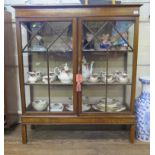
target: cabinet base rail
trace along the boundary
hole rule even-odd
[[[22,132],[22,143],[25,144],[27,143],[27,125],[96,125],[103,125],[101,124],[110,125],[130,125],[130,142],[133,143],[134,143],[135,135],[135,116],[133,115],[128,115],[123,117],[121,116],[107,116],[101,117],[103,116],[97,117],[92,117],[94,116],[88,117],[82,117],[78,116],[76,117],[72,116],[66,117],[56,117],[50,116],[52,117],[42,116],[22,116],[21,120],[22,122],[21,126]]]

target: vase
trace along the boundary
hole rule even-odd
[[[135,106],[136,116],[136,138],[141,141],[145,142],[149,142],[150,140],[150,82],[149,78],[143,77],[139,78],[139,79],[142,85],[142,91],[140,95],[136,100]]]

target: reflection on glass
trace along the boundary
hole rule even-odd
[[[72,87],[70,86],[66,87],[68,88],[64,87],[58,86],[60,87],[58,87],[51,85],[50,90],[50,100],[49,111],[52,112],[73,112],[74,108],[73,107],[73,99],[72,95],[73,97]]]
[[[82,35],[83,41],[82,39],[83,46],[83,50],[92,50],[90,51],[98,50],[102,51],[113,50],[117,50],[121,51],[132,50],[133,48],[133,36],[134,26],[133,21],[88,21],[84,21],[83,24],[83,37]]]
[[[67,51],[71,51],[73,47],[72,42],[73,42],[72,33],[72,23],[70,22],[23,22],[21,26],[22,36],[22,43],[23,51],[40,52],[46,52],[47,50],[52,51],[63,51],[63,52]]]
[[[125,112],[129,111],[130,107],[130,103],[132,80],[132,67],[133,47],[134,25],[134,21],[114,21],[82,21],[82,28],[83,29],[82,36],[82,72],[83,79],[82,88],[82,112]]]
[[[22,38],[23,57],[24,65],[24,80],[26,89],[26,94],[27,98],[26,103],[27,111],[40,112],[49,112],[53,113],[64,112],[74,112],[73,99],[73,72],[72,55],[73,57],[72,51],[73,47],[72,26],[72,22],[68,21],[67,22],[63,21],[52,21],[50,22],[22,22],[21,26]]]
[[[100,87],[102,86],[98,87],[100,86],[88,86],[90,87],[83,86],[82,93],[82,112],[105,112],[105,106],[106,96],[105,98],[106,94],[106,90],[104,86]]]
[[[48,87],[46,86],[30,85],[26,85],[28,86],[25,86],[26,103],[26,111],[31,112],[46,112],[48,111],[47,108],[49,104],[48,89]]]
[[[107,112],[127,112],[131,109],[129,108],[130,106],[131,89],[131,86],[129,85],[125,86],[121,87],[123,86],[108,86],[107,89]],[[109,103],[108,101],[109,99]]]

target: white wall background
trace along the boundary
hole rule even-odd
[[[122,0],[122,2],[127,3],[142,3],[143,5],[140,9],[140,18],[139,37],[139,46],[138,55],[137,74],[137,79],[136,96],[137,96],[140,94],[141,90],[141,85],[138,79],[141,76],[149,76],[150,74],[150,22],[149,18],[150,14],[150,1],[148,0]],[[15,14],[14,10],[11,6],[11,5],[22,4],[27,4],[29,0],[5,0],[5,5],[8,11],[12,12],[12,22],[14,29],[14,33],[16,36],[15,29]],[[17,51],[16,54],[14,56],[16,60],[16,63],[11,63],[10,61],[10,66],[16,68],[18,73],[18,66],[17,55]],[[21,113],[21,102],[19,90],[18,91],[18,102],[19,108],[18,112]],[[54,2],[56,2],[56,0],[44,0],[44,4],[48,4]],[[32,3],[30,4],[35,4],[36,0],[31,0]],[[19,88],[19,83],[18,81],[17,88]],[[40,1],[39,1],[40,3],[42,2]],[[18,80],[19,82],[19,79]]]

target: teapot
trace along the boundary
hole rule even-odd
[[[48,105],[48,102],[45,100],[40,100],[42,99],[38,100],[34,100],[32,103],[33,108],[38,111],[42,111],[46,109]]]
[[[28,72],[28,82],[33,83],[34,83],[39,80],[40,80],[41,76],[41,74],[38,70],[38,72],[33,71],[35,72]]]
[[[73,75],[70,70],[67,64],[67,62],[62,69],[58,67],[56,67],[54,68],[54,72],[57,76],[60,81],[65,84],[67,84],[71,83],[73,79]]]
[[[90,79],[91,74],[92,76],[93,69],[94,61],[90,61],[92,62],[90,64],[86,62],[86,60],[83,56],[82,65],[82,72],[83,80],[86,81],[89,77]]]

